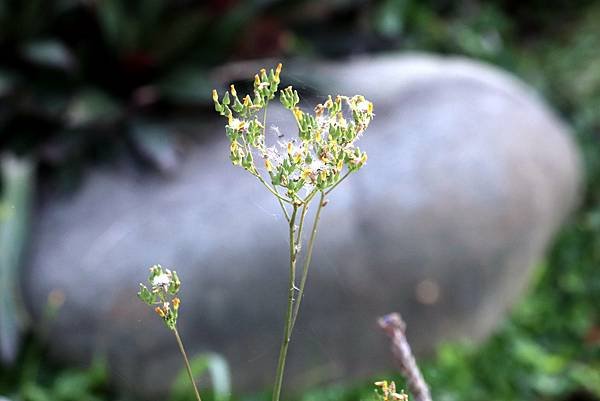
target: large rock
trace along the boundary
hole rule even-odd
[[[527,285],[530,273],[575,200],[580,177],[579,160],[568,131],[527,87],[499,70],[468,60],[418,55],[406,55],[309,66],[323,84],[322,93],[364,94],[375,102],[376,118],[360,144],[369,154],[369,165],[334,191],[324,212],[306,297],[292,344],[286,383],[297,387],[333,379],[372,374],[390,367],[387,342],[375,327],[375,317],[394,310],[403,313],[409,325],[409,339],[417,350],[428,351],[440,340],[461,337],[477,339],[488,334]],[[270,383],[274,373],[286,297],[287,263],[286,227],[275,201],[250,175],[230,165],[221,120],[205,128],[216,139],[191,150],[176,176],[168,180],[115,167],[91,174],[82,189],[68,198],[53,198],[41,207],[25,284],[31,310],[40,322],[49,292],[59,288],[67,299],[52,327],[50,345],[54,355],[69,361],[83,361],[97,351],[106,352],[118,385],[149,397],[160,398],[181,363],[173,338],[149,309],[135,298],[138,282],[145,280],[148,265],[157,263],[176,268],[183,280],[181,332],[192,354],[210,350],[224,355],[232,365],[235,389],[259,389]],[[289,126],[281,111],[273,110],[270,125]]]

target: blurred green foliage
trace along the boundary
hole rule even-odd
[[[206,353],[197,355],[190,361],[191,368],[195,378],[199,378],[206,374],[210,376],[210,399],[216,401],[229,401],[231,397],[231,376],[227,362],[222,356],[216,354]],[[170,394],[169,401],[183,401],[190,400],[191,388],[190,382],[185,369],[183,367],[175,379]],[[203,399],[207,399],[204,396],[207,392],[203,390]]]
[[[27,320],[23,305],[19,282],[19,269],[23,262],[30,226],[30,213],[33,196],[33,179],[35,167],[28,159],[19,160],[6,155],[0,155],[0,175],[3,185],[3,190],[0,199],[0,363],[13,361],[15,359],[19,341]]]
[[[83,164],[126,150],[133,150],[159,167],[168,158],[173,128],[170,122],[182,113],[199,112],[208,93],[210,67],[224,61],[244,57],[295,55],[345,56],[357,52],[415,49],[476,57],[509,69],[540,90],[574,129],[584,158],[586,176],[580,208],[563,230],[538,273],[534,288],[499,331],[481,346],[450,344],[443,346],[436,357],[422,364],[437,401],[586,400],[600,400],[600,207],[600,24],[600,4],[590,0],[520,1],[508,0],[452,2],[448,0],[312,1],[175,1],[60,0],[0,1],[0,147],[36,156],[42,166],[69,178]],[[44,352],[29,345],[15,369],[0,368],[0,393],[25,401],[112,399],[105,387],[105,376],[95,367],[88,371],[59,370],[39,361]],[[315,389],[299,397],[303,401],[351,401],[370,399],[374,391],[371,382],[356,386],[338,385]],[[267,399],[259,395],[239,397],[245,401]]]
[[[169,159],[162,158],[172,141],[156,139],[178,133],[170,122],[174,113],[198,112],[198,105],[208,104],[212,86],[207,73],[209,67],[228,59],[239,40],[239,32],[269,3],[265,1],[248,1],[241,3],[233,1],[104,0],[100,1],[60,0],[0,0],[0,132],[0,148],[37,157],[41,170],[56,173],[68,182],[77,176],[84,164],[130,150],[161,170],[170,168]],[[152,133],[146,136],[137,134],[140,130],[145,131],[148,125],[152,125]]]
[[[36,339],[28,338],[28,346],[20,356],[18,369],[8,369],[0,367],[0,396],[8,397],[12,401],[100,401],[112,398],[107,386],[107,372],[104,362],[100,359],[96,359],[87,369],[65,368],[60,369],[46,362],[43,356],[43,348]]]

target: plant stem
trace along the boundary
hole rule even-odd
[[[325,190],[325,195],[329,194],[333,189],[334,189],[343,181],[352,173],[352,171],[348,171],[341,177],[342,178],[338,181],[331,187],[326,191]]]
[[[283,202],[280,198],[277,198],[277,200],[283,212],[285,218],[288,223],[290,222],[290,216]],[[273,188],[278,194],[279,192],[276,187],[275,185]]]
[[[269,102],[268,98],[265,103],[264,109],[263,122],[263,145],[266,146],[266,127],[267,117],[267,113]]]
[[[392,313],[378,319],[378,323],[381,328],[391,339],[391,347],[393,355],[400,369],[401,374],[406,380],[409,390],[413,394],[415,401],[432,401],[429,388],[417,364],[405,334],[406,329],[406,325],[401,317],[398,313]]]
[[[307,279],[308,272],[311,261],[313,249],[316,237],[318,224],[319,223],[320,215],[324,205],[325,192],[320,192],[319,204],[315,216],[309,241],[308,246],[307,253],[304,261],[300,285],[298,292],[298,297],[296,301],[294,306],[294,310],[292,320],[292,325],[291,329],[293,330],[299,311],[300,306],[304,292],[305,287]]]
[[[272,401],[279,401],[280,397],[287,353],[291,336],[292,320],[292,316],[294,304],[295,280],[295,272],[297,252],[296,249],[296,242],[294,237],[296,216],[298,211],[298,206],[294,204],[289,223],[290,264],[288,301],[285,320],[283,338],[281,343],[275,380],[272,397]]]
[[[294,202],[290,199],[286,198],[281,195],[270,186],[258,172],[254,174],[265,187],[274,195],[280,200],[286,203],[291,203]]]
[[[174,328],[173,331],[175,336],[181,353],[184,359],[188,375],[194,389],[195,394],[197,401],[202,401],[194,379],[193,373],[186,353],[181,339],[179,334],[177,328]]]
[[[308,210],[308,205],[306,202],[302,207],[301,215],[296,238],[296,245],[301,246],[303,228],[304,224],[305,217]]]

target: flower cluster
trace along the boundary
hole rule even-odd
[[[335,186],[348,174],[361,168],[367,162],[367,154],[355,146],[355,142],[367,128],[373,117],[373,104],[360,95],[351,97],[343,96],[330,97],[322,104],[318,104],[314,109],[314,113],[307,113],[298,107],[300,100],[297,92],[291,86],[279,91],[281,104],[293,114],[298,130],[298,138],[267,144],[265,132],[266,118],[266,109],[270,100],[274,98],[280,82],[281,63],[268,73],[263,69],[255,76],[253,99],[248,95],[240,100],[234,85],[220,99],[217,92],[213,90],[213,98],[217,112],[228,119],[226,134],[230,141],[230,157],[233,164],[242,167],[260,179],[264,181],[254,159],[262,159],[272,187],[278,194],[281,188],[290,203],[302,203],[301,192],[302,188],[309,194],[317,190],[324,191]],[[259,121],[258,114],[264,109],[263,121]]]
[[[396,387],[395,382],[392,381],[388,383],[388,381],[384,380],[373,383],[379,388],[380,392],[375,391],[379,397],[382,401],[408,401],[408,396],[402,389],[400,393],[396,393]]]
[[[150,289],[141,283],[138,297],[147,304],[151,306],[155,306],[154,310],[163,320],[169,329],[175,330],[178,316],[178,312],[180,304],[180,300],[177,296],[180,286],[180,280],[176,272],[168,269],[164,269],[159,265],[155,265],[150,268],[150,274],[148,280],[150,285]]]

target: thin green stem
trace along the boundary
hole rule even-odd
[[[280,205],[287,222],[289,223],[290,221],[290,217],[289,213],[286,208],[283,202],[280,198],[277,198],[277,200],[279,204]],[[279,193],[276,187],[273,187],[276,192]]]
[[[301,247],[302,235],[305,217],[308,210],[308,203],[304,203],[302,207],[302,209],[300,219],[297,236],[295,241],[298,248]]]
[[[197,401],[202,401],[197,387],[195,383],[194,377],[186,352],[179,334],[177,328],[174,328],[173,331],[175,336],[181,353],[184,359],[186,368],[188,375],[193,387]]]
[[[272,397],[272,401],[279,401],[280,397],[287,353],[291,338],[292,316],[294,304],[295,280],[296,256],[297,256],[296,243],[294,236],[295,232],[295,222],[298,209],[298,205],[293,205],[293,209],[289,224],[290,267],[289,278],[289,287],[288,300],[282,342],[280,348],[275,380]]]
[[[320,215],[323,207],[326,193],[322,192],[320,193],[319,204],[315,216],[308,244],[307,253],[304,262],[297,299],[294,306],[294,310],[292,320],[292,325],[291,330],[293,330],[299,311],[307,279],[309,267],[311,262],[314,244],[315,242]]]
[[[312,192],[309,193],[306,198],[301,201],[304,204],[309,204],[314,197],[318,191],[318,188],[314,188]]]
[[[347,171],[343,177],[331,187],[326,191],[325,190],[324,194],[327,195],[334,189],[351,174],[352,171]]]
[[[289,199],[284,197],[271,187],[257,171],[255,175],[263,185],[274,195],[280,200],[286,203],[292,203],[292,200]]]
[[[293,109],[289,110],[291,111],[297,124],[297,126],[300,132],[302,129],[302,127],[300,122],[296,114],[297,113],[294,113]]]
[[[266,127],[267,117],[267,113],[269,102],[269,100],[268,99],[265,103],[264,109],[263,122],[263,146],[267,147],[266,146]]]

